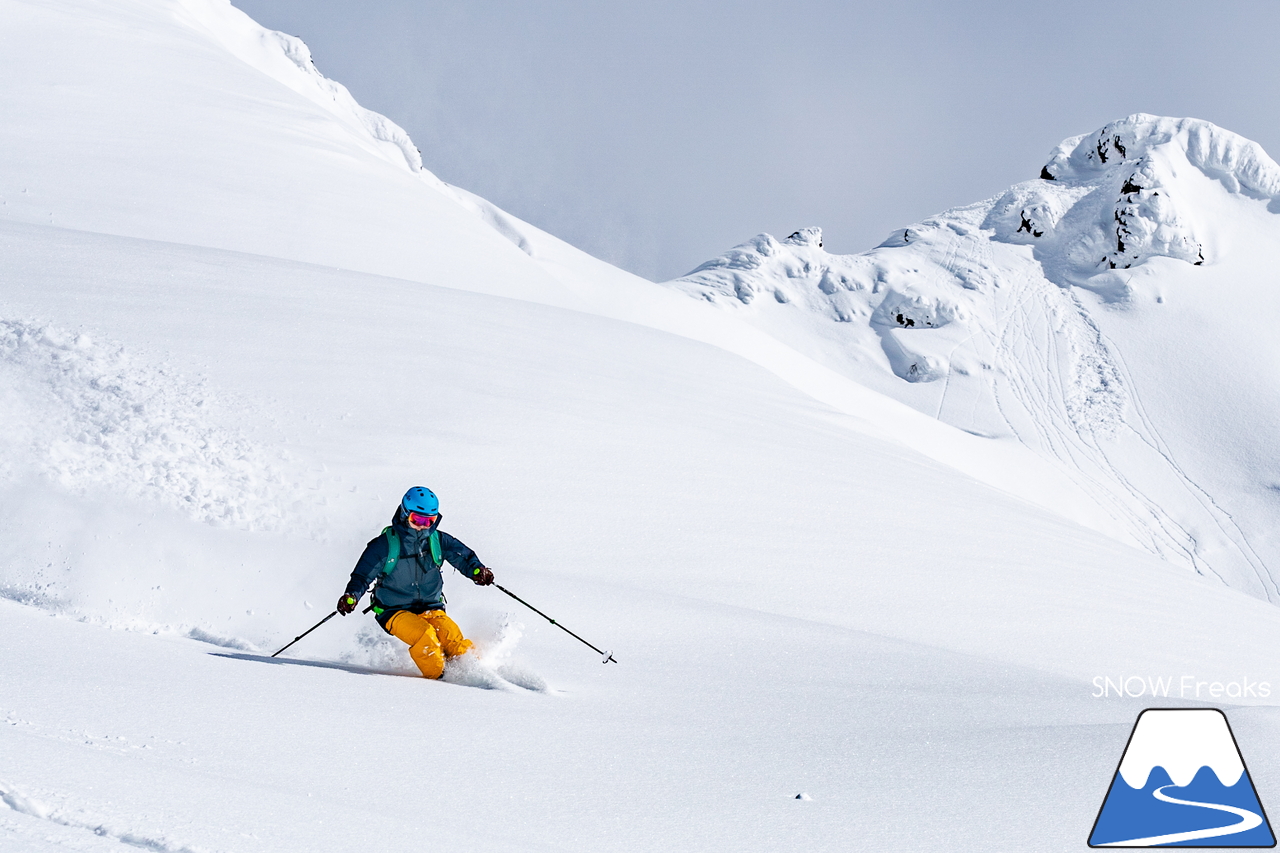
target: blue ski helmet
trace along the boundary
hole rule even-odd
[[[436,515],[439,511],[439,502],[437,496],[430,490],[424,487],[416,486],[407,491],[402,500],[401,507],[406,513],[413,512],[429,515]]]

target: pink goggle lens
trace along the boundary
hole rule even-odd
[[[423,527],[428,527],[435,523],[439,517],[438,514],[434,515],[430,515],[414,512],[410,512],[408,517],[410,522],[415,525]]]

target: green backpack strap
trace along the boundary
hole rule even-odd
[[[401,548],[400,540],[393,528],[389,526],[383,530],[382,535],[386,537],[388,545],[388,552],[381,573],[385,576],[393,571],[399,559]],[[429,537],[429,548],[433,564],[438,567],[443,564],[442,548],[438,530],[433,530]]]
[[[380,574],[384,576],[389,575],[395,568],[399,560],[401,549],[401,543],[398,535],[390,525],[381,532],[387,541],[387,554]],[[438,531],[432,530],[429,539],[429,548],[434,565],[440,567],[443,563],[442,550]],[[384,608],[376,604],[376,591],[372,609],[375,614],[380,615],[385,612]]]
[[[386,576],[394,570],[399,560],[401,545],[399,537],[392,527],[388,526],[383,530],[381,535],[387,539],[387,554],[379,576]],[[379,577],[373,596],[371,604],[372,611],[380,617],[386,610],[377,604],[377,591],[381,583],[381,577]]]
[[[443,559],[439,533],[438,530],[433,530],[430,535],[429,541],[431,556],[434,564],[438,569],[443,563]]]
[[[382,535],[386,538],[388,547],[387,555],[382,569],[381,574],[386,575],[391,573],[394,569],[399,559],[401,545],[399,537],[390,525],[383,530]],[[433,548],[433,552],[437,549]]]

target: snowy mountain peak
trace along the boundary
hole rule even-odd
[[[806,227],[792,233],[784,242],[791,245],[804,246],[814,246],[821,249],[823,245],[822,233],[821,229],[816,227]]]
[[[1076,478],[1139,545],[1274,601],[1280,593],[1267,562],[1280,563],[1280,545],[1267,557],[1254,547],[1271,525],[1265,467],[1246,459],[1270,459],[1269,449],[1234,431],[1238,423],[1191,424],[1212,415],[1204,403],[1211,395],[1220,412],[1257,411],[1259,417],[1280,418],[1280,398],[1239,377],[1240,364],[1271,363],[1273,331],[1265,319],[1280,310],[1268,281],[1280,239],[1277,201],[1280,169],[1257,144],[1204,121],[1138,114],[1060,144],[1042,174],[986,201],[954,209],[895,232],[877,248],[854,256],[829,254],[803,230],[781,242],[763,233],[668,285],[732,311],[827,366],[962,430],[988,438],[1016,439]],[[1233,448],[1229,459],[1196,437],[1221,435],[1219,446]],[[1246,318],[1224,308],[1223,299],[1251,306]],[[1151,413],[1163,405],[1164,423]],[[1240,522],[1252,515],[1253,533]],[[1201,463],[1194,475],[1185,460]]]
[[[1017,184],[997,200],[984,224],[1003,242],[1039,244],[1052,259],[1058,279],[1077,283],[1103,269],[1129,269],[1153,257],[1168,257],[1199,265],[1206,261],[1204,211],[1194,201],[1194,187],[1186,187],[1193,169],[1235,194],[1270,199],[1280,193],[1280,167],[1255,143],[1203,120],[1136,114],[1086,135],[1070,138],[1059,145],[1042,171],[1040,180]]]
[[[1233,192],[1243,191],[1271,198],[1280,192],[1280,168],[1257,143],[1203,120],[1191,118],[1171,118],[1139,113],[1108,124],[1092,133],[1064,140],[1055,150],[1042,171],[1041,178],[1064,181],[1086,180],[1101,174],[1121,171],[1168,146],[1174,146],[1197,168],[1222,181]]]

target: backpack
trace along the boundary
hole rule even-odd
[[[401,556],[401,544],[399,536],[392,527],[388,526],[380,534],[386,538],[388,547],[387,554],[378,580],[378,584],[394,570]],[[438,530],[432,530],[429,537],[429,551],[433,564],[438,568],[442,566],[443,559]],[[372,607],[374,613],[378,615],[382,614],[385,610],[374,603]],[[421,556],[425,551],[418,554],[406,555],[412,557]],[[376,588],[374,593],[376,601]]]
[[[384,577],[393,571],[401,556],[401,545],[399,537],[392,526],[388,526],[382,531],[382,535],[387,538],[388,550],[381,573]],[[438,530],[432,530],[429,537],[429,549],[433,564],[438,568],[443,564],[443,558]],[[406,555],[412,557],[423,556],[424,552],[418,554]]]

